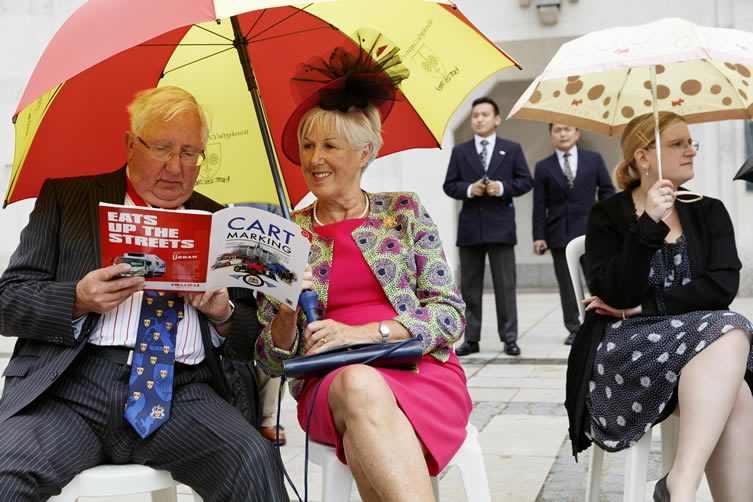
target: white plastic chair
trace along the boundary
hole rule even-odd
[[[627,449],[627,457],[625,461],[624,487],[623,500],[627,502],[643,502],[647,480],[648,460],[650,450],[652,429],[642,437],[638,443]],[[581,236],[570,241],[566,248],[566,256],[570,277],[578,304],[580,319],[582,323],[585,316],[585,307],[579,300],[585,298],[583,280],[580,264],[580,258],[585,252],[585,236]],[[661,423],[662,459],[662,467],[664,474],[670,470],[676,454],[679,422],[676,416],[672,415]],[[586,488],[585,502],[598,502],[604,451],[594,443],[590,456]]]
[[[483,457],[478,439],[478,430],[469,423],[466,428],[467,434],[465,441],[447,466],[458,466],[462,477],[467,501],[476,502],[490,502],[491,500]],[[346,502],[350,500],[353,481],[352,475],[347,465],[342,464],[337,458],[334,447],[311,441],[309,452],[309,457],[314,464],[321,465],[323,478],[321,500],[328,502]],[[438,479],[434,476],[431,480],[436,501],[440,500],[438,484]]]
[[[173,479],[169,472],[155,469],[147,466],[134,464],[124,465],[100,465],[84,470],[76,476],[65,486],[60,494],[49,499],[50,502],[76,502],[81,497],[107,497],[129,495],[147,492],[151,494],[151,502],[177,502],[177,496],[176,487],[179,483]],[[202,502],[202,498],[193,493],[193,501]]]

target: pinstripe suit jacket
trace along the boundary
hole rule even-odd
[[[98,202],[123,204],[126,188],[125,167],[112,173],[85,177],[47,180],[42,188],[28,224],[22,233],[20,243],[0,280],[0,334],[19,338],[4,374],[7,378],[0,405],[0,422],[12,416],[34,401],[60,377],[85,346],[89,334],[99,318],[99,314],[89,314],[78,339],[74,338],[71,322],[77,282],[91,271],[101,267],[101,256],[98,217]],[[258,332],[255,302],[249,290],[231,291],[236,307],[232,327],[222,351],[233,359],[250,360],[253,356],[253,348]],[[226,399],[229,395],[228,387],[221,370],[218,354],[212,347],[207,319],[200,315],[202,335],[214,389]],[[221,205],[195,192],[185,204],[186,208],[213,211],[221,209]]]

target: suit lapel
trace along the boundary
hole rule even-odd
[[[576,175],[574,182],[574,186],[576,188],[586,180],[593,180],[597,177],[592,173],[591,164],[587,161],[587,157],[582,150],[578,150],[578,161]]]
[[[481,164],[479,156],[475,146],[475,142],[473,139],[466,143],[464,148],[464,152],[468,165],[471,166],[474,172],[478,174],[476,179],[482,178],[485,173],[484,167]]]
[[[567,183],[567,179],[565,176],[559,163],[558,156],[556,152],[555,154],[550,157],[549,167],[551,171],[552,177],[555,181],[561,188],[564,192],[568,193],[570,190]]]
[[[90,195],[89,213],[90,221],[90,227],[95,237],[94,242],[95,255],[92,260],[100,266],[101,250],[101,239],[99,221],[99,202],[115,204],[123,204],[125,200],[126,183],[125,166],[114,172],[99,177],[96,181],[95,188]]]
[[[502,146],[502,141],[500,137],[496,137],[494,147],[489,152],[490,157],[489,164],[486,174],[492,179],[500,179],[496,175],[503,163],[507,155],[507,153]]]

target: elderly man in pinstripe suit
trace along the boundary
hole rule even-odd
[[[194,488],[207,501],[288,501],[282,480],[281,460],[273,448],[226,400],[229,389],[220,369],[218,352],[240,359],[250,359],[258,329],[254,301],[248,290],[229,293],[226,289],[185,295],[184,319],[178,325],[171,411],[167,422],[143,440],[125,419],[123,414],[130,374],[129,355],[134,345],[144,285],[143,277],[129,277],[130,265],[125,263],[99,268],[100,254],[97,209],[99,202],[216,211],[222,206],[193,191],[208,134],[206,118],[193,96],[178,88],[166,87],[141,92],[129,107],[132,128],[126,135],[128,166],[111,173],[97,176],[51,180],[44,184],[20,243],[0,281],[0,334],[19,338],[5,373],[6,381],[0,405],[0,501],[44,500],[55,494],[81,470],[103,463],[139,463],[170,471],[174,478]]]

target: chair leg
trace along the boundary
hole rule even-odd
[[[648,466],[648,459],[650,451],[651,441],[651,430],[649,430],[636,445],[628,449],[625,468],[624,491],[624,502],[644,502],[644,497]]]
[[[434,496],[435,502],[440,502],[439,481],[438,477],[431,477],[431,482]]]
[[[203,502],[203,498],[197,493],[192,489],[190,489],[190,493],[186,495],[189,496],[191,501],[194,502]]]
[[[177,495],[176,488],[174,485],[173,487],[155,491],[151,492],[151,498],[152,502],[177,502]]]
[[[348,467],[343,464],[333,455],[327,459],[322,468],[322,487],[321,500],[329,502],[349,502],[351,494],[353,481],[352,473]]]
[[[676,454],[679,435],[679,418],[671,414],[666,420],[661,423],[662,462],[662,468],[663,474],[668,473],[673,465]]]
[[[593,444],[590,454],[589,462],[586,485],[585,502],[598,502],[599,500],[600,482],[602,470],[604,451],[595,444]]]
[[[491,500],[487,476],[482,453],[479,442],[476,440],[471,442],[466,442],[461,449],[452,460],[452,464],[459,468],[463,480],[466,496],[466,500],[476,502],[490,502]]]

